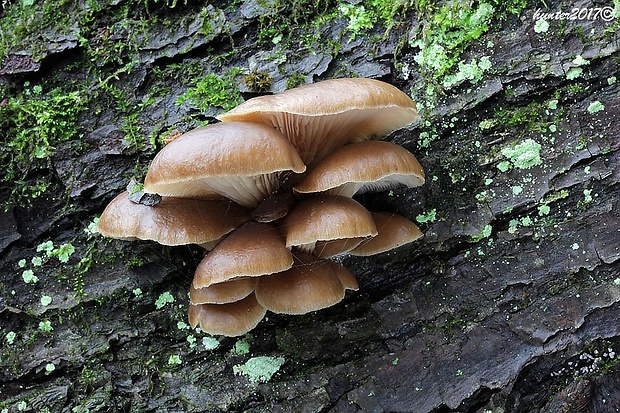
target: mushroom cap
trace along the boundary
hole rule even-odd
[[[189,324],[194,328],[199,325],[203,332],[215,335],[222,335],[231,337],[243,335],[257,326],[259,322],[263,319],[267,310],[258,303],[254,294],[250,294],[244,299],[230,303],[222,304],[208,304],[190,305],[188,311]]]
[[[368,238],[366,237],[354,237],[352,238],[345,238],[326,241],[317,241],[312,252],[315,255],[321,258],[328,258],[346,253],[358,246],[361,242]]]
[[[422,237],[423,233],[415,224],[408,219],[398,214],[387,212],[373,212],[372,216],[375,222],[378,232],[377,236],[363,241],[361,244],[350,251],[350,255],[361,256],[368,256],[388,251],[414,241]]]
[[[377,235],[377,231],[371,215],[361,204],[350,198],[332,195],[316,195],[303,200],[287,215],[282,219],[280,228],[285,237],[287,247],[298,246],[310,246],[311,250],[317,241],[323,241],[347,238],[366,237]]]
[[[293,266],[293,258],[290,250],[286,247],[281,235],[272,225],[264,223],[249,222],[234,231],[220,242],[213,250],[208,253],[199,264],[195,272],[193,283],[194,288],[198,289],[233,279],[244,277],[254,277],[283,271]]]
[[[414,155],[402,147],[391,142],[379,141],[367,141],[347,145],[338,149],[319,162],[293,189],[299,193],[324,192],[329,190],[335,194],[346,196],[353,196],[356,192],[377,189],[386,189],[401,184],[411,187],[419,186],[424,183],[424,173],[420,164]]]
[[[228,122],[210,125],[192,130],[175,139],[163,148],[153,159],[146,176],[144,186],[145,191],[170,196],[197,198],[210,198],[223,196],[245,206],[255,206],[277,188],[280,174],[290,171],[297,173],[304,172],[306,168],[297,151],[285,137],[272,127],[260,123],[242,122]]]
[[[198,289],[194,288],[193,283],[190,287],[190,303],[194,305],[201,304],[224,304],[240,300],[246,297],[254,291],[257,283],[257,278],[241,278],[211,285],[210,286]]]
[[[283,314],[303,314],[325,308],[338,303],[344,298],[345,292],[344,280],[348,288],[358,287],[354,276],[343,266],[331,260],[322,260],[309,254],[301,253],[295,255],[295,263],[291,269],[276,274],[260,277],[255,293],[258,302],[267,309],[273,312]]]
[[[217,240],[237,227],[250,219],[250,211],[227,200],[199,200],[168,197],[162,197],[162,201],[152,207],[130,201],[128,192],[123,192],[113,199],[106,207],[99,220],[97,229],[99,233],[107,237],[129,240],[133,239],[152,240],[164,245],[204,244]]]
[[[311,165],[337,148],[351,142],[364,140],[373,136],[382,136],[411,123],[419,117],[414,103],[409,96],[390,84],[376,80],[363,78],[342,78],[322,81],[314,84],[305,85],[274,95],[261,96],[250,99],[230,111],[218,116],[223,122],[236,121],[248,121],[268,124],[277,128],[289,139],[298,150],[306,165]]]

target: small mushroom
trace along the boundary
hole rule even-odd
[[[266,309],[258,303],[254,294],[251,294],[241,300],[230,303],[222,304],[208,304],[190,305],[188,312],[189,323],[193,329],[200,325],[201,330],[207,333],[215,335],[222,335],[231,337],[243,335],[254,328],[264,317],[266,313]]]
[[[284,173],[303,173],[306,168],[296,150],[286,138],[272,127],[262,124],[246,122],[228,122],[210,125],[190,131],[177,138],[164,147],[153,159],[146,176],[144,186],[145,191],[162,195],[193,198],[204,198],[225,197],[245,206],[254,207],[278,189],[280,175]]]
[[[190,287],[190,303],[195,305],[200,304],[224,304],[240,300],[246,297],[254,291],[257,283],[257,278],[239,278],[233,280],[215,284],[199,289],[194,288],[192,284]]]
[[[416,106],[409,96],[390,84],[376,80],[361,78],[343,78],[322,81],[314,84],[300,86],[275,95],[261,96],[250,99],[228,112],[217,117],[222,121],[247,121],[261,123],[276,127],[289,139],[298,150],[305,163],[310,166],[336,149],[348,143],[367,139],[373,136],[383,136],[415,121],[418,117]]]
[[[281,221],[280,228],[285,237],[287,248],[296,246],[307,252],[314,250],[317,241],[327,241],[354,238],[362,238],[374,236],[377,232],[372,216],[361,204],[350,198],[331,195],[317,195],[303,200],[287,215]]]
[[[346,145],[333,152],[311,169],[302,181],[295,186],[294,190],[299,193],[324,192],[351,197],[356,193],[372,190],[384,190],[401,184],[410,187],[421,186],[424,182],[424,173],[420,164],[413,154],[400,146],[390,142],[380,141],[368,141]]]
[[[343,266],[333,261],[320,259],[308,254],[300,253],[295,255],[295,263],[292,268],[287,271],[259,278],[255,293],[257,301],[264,307],[273,312],[283,314],[303,314],[325,308],[338,303],[344,298],[345,289],[357,289],[357,283],[352,273]]]
[[[367,256],[382,253],[412,242],[422,237],[424,235],[415,224],[403,216],[394,213],[386,212],[373,212],[372,216],[376,225],[378,232],[377,236],[363,241],[356,247],[349,252],[352,256]]]
[[[161,244],[172,246],[190,244],[208,245],[216,241],[237,227],[250,219],[250,210],[227,200],[198,200],[169,197],[165,197],[156,205],[148,206],[130,201],[128,192],[123,192],[113,199],[106,207],[99,220],[97,229],[100,234],[112,238],[131,240],[136,239],[156,241]]]
[[[234,279],[246,277],[254,277],[283,271],[291,267],[293,263],[293,258],[290,251],[285,245],[284,241],[279,233],[271,224],[250,222],[234,231],[220,242],[214,249],[207,254],[199,264],[195,272],[193,283],[194,288],[199,289]]]

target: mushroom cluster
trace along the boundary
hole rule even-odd
[[[302,314],[328,307],[340,302],[348,289],[357,290],[358,284],[354,274],[332,257],[344,254],[364,256],[381,253],[418,239],[422,234],[414,223],[402,216],[388,212],[370,212],[352,197],[363,191],[388,189],[398,185],[413,187],[424,184],[424,172],[413,154],[393,143],[369,139],[383,136],[416,120],[418,116],[414,101],[394,86],[372,79],[349,78],[328,80],[288,90],[280,94],[256,97],[219,116],[221,122],[192,130],[169,142],[153,159],[144,181],[144,190],[150,202],[138,202],[126,192],[119,195],[107,206],[99,221],[98,231],[105,236],[123,239],[153,240],[165,245],[199,244],[207,251],[197,267],[190,289],[189,323],[213,335],[239,336],[253,329],[269,311],[282,314]]]

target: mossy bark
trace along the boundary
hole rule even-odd
[[[371,15],[372,26],[352,27],[352,15],[337,16],[338,4],[327,3],[305,15],[288,3],[243,1],[237,5],[114,1],[59,3],[69,17],[39,23],[40,30],[20,28],[21,41],[6,45],[0,70],[3,108],[11,108],[11,99],[53,99],[46,93],[55,88],[80,92],[89,106],[76,121],[82,134],[55,142],[36,169],[22,171],[20,180],[4,182],[0,194],[7,208],[0,213],[0,318],[2,325],[0,360],[0,411],[145,411],[351,412],[620,411],[620,273],[618,266],[620,255],[620,103],[618,18],[548,19],[546,30],[535,7],[526,8],[517,15],[494,8],[495,13],[457,55],[461,67],[454,66],[446,83],[416,62],[421,36],[433,39],[432,10],[399,9],[399,16],[389,23]],[[301,82],[351,75],[379,78],[398,86],[421,103],[422,121],[387,137],[416,154],[427,174],[427,185],[411,190],[402,188],[358,197],[369,209],[394,211],[418,221],[426,236],[415,244],[378,256],[342,260],[359,278],[360,290],[335,307],[304,316],[270,316],[244,339],[210,338],[189,329],[186,323],[187,291],[201,252],[191,247],[167,248],[144,242],[105,241],[91,232],[93,220],[133,176],[139,180],[163,137],[196,127],[224,109],[178,98],[212,72],[248,97],[255,95],[241,75],[270,74],[272,93]],[[0,118],[5,149],[27,122]],[[594,5],[551,2],[544,11],[553,12]],[[4,17],[24,22],[15,9],[35,6],[9,4]],[[41,181],[49,183],[41,194],[26,190]],[[192,96],[210,92],[194,88]]]

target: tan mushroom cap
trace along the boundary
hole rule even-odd
[[[241,300],[246,297],[254,291],[257,284],[257,278],[242,278],[210,285],[210,286],[198,289],[194,288],[193,283],[190,287],[190,303],[194,305],[201,304],[223,304]]]
[[[210,125],[190,131],[177,138],[164,147],[154,158],[149,168],[143,189],[147,192],[170,196],[197,198],[210,198],[223,196],[245,206],[255,206],[277,189],[280,174],[289,171],[300,173],[305,171],[305,166],[296,150],[286,138],[272,127],[260,123],[242,122],[229,122]]]
[[[349,252],[351,255],[360,256],[367,256],[385,252],[390,250],[412,242],[422,237],[423,233],[415,224],[408,219],[398,214],[387,212],[373,212],[372,215],[378,231],[378,235],[370,239],[364,241],[358,246]]]
[[[250,219],[250,211],[230,201],[198,200],[168,197],[163,197],[157,205],[149,206],[135,203],[129,200],[128,192],[123,192],[113,199],[106,207],[99,220],[97,228],[98,232],[104,236],[113,238],[130,240],[134,239],[153,240],[165,245],[205,244],[218,239]]]
[[[301,201],[291,212],[282,219],[280,228],[285,237],[287,247],[299,246],[306,250],[313,250],[316,242],[348,238],[367,237],[376,235],[377,231],[371,215],[361,204],[350,198],[331,195],[316,195]]]
[[[286,247],[281,235],[272,225],[264,223],[249,222],[234,231],[220,242],[215,248],[204,257],[197,267],[194,277],[193,284],[194,288],[198,289],[233,279],[245,277],[254,277],[283,271],[293,266],[293,258],[290,250]]]
[[[363,241],[367,239],[367,237],[355,237],[351,238],[347,238],[325,241],[317,241],[313,250],[312,253],[318,257],[323,258],[328,258],[347,253],[359,245]]]
[[[188,312],[189,324],[195,329],[198,325],[204,332],[215,335],[221,335],[233,337],[242,335],[255,328],[264,317],[267,311],[258,303],[254,294],[250,294],[245,298],[235,302],[224,304],[210,304],[190,305]]]
[[[267,309],[273,312],[283,314],[303,314],[325,308],[338,303],[345,297],[345,284],[347,289],[354,289],[358,287],[354,276],[343,266],[333,261],[320,259],[308,254],[301,253],[295,255],[295,263],[292,268],[284,272],[266,276],[260,278],[255,292],[258,302]]]
[[[298,150],[306,164],[310,165],[347,143],[364,140],[373,136],[383,136],[407,125],[418,119],[417,109],[411,98],[394,86],[377,80],[361,78],[343,78],[322,81],[314,84],[304,85],[275,95],[263,96],[250,99],[230,111],[219,116],[221,121],[248,121],[268,124],[276,127],[289,139]]]
[[[422,167],[414,155],[400,146],[390,142],[380,141],[367,141],[347,145],[338,149],[319,162],[294,188],[297,193],[326,192],[351,197],[358,192],[387,189],[401,184],[410,187],[420,186],[424,183],[425,177]]]

